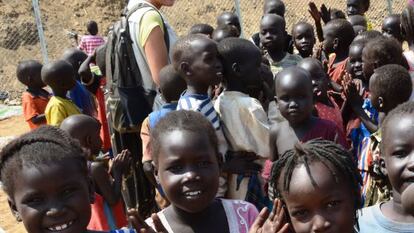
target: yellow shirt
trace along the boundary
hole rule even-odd
[[[80,110],[77,107],[71,100],[55,96],[53,96],[49,101],[46,107],[45,114],[47,122],[48,125],[57,126],[59,126],[64,119],[72,115],[81,114]]]
[[[163,33],[164,33],[164,28],[162,19],[160,15],[157,11],[153,10],[150,10],[144,14],[140,23],[140,27],[139,34],[137,35],[139,43],[141,47],[144,47],[149,36],[153,29],[157,27],[158,26],[160,27]]]

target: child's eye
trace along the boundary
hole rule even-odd
[[[23,201],[24,204],[33,206],[34,205],[38,205],[43,202],[43,198],[41,197],[30,197]]]
[[[203,162],[199,162],[198,165],[199,167],[204,168],[209,166],[210,164],[210,162],[206,161],[201,161]]]
[[[62,195],[66,197],[71,195],[75,190],[74,188],[68,188],[64,189],[61,193]]]
[[[292,217],[299,218],[303,218],[301,219],[305,218],[308,213],[308,211],[306,210],[296,210],[292,212],[291,215]]]
[[[337,207],[340,203],[340,201],[332,201],[327,203],[327,208],[329,209]]]
[[[393,156],[400,158],[402,158],[406,156],[407,154],[405,150],[397,150],[393,152],[392,155]]]
[[[167,169],[169,171],[173,173],[178,173],[182,171],[183,169],[183,167],[181,166],[176,165],[178,166],[172,166]]]

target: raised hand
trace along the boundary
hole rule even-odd
[[[316,22],[320,22],[321,20],[321,14],[318,9],[314,2],[309,2],[308,7],[309,5],[309,7],[308,11],[314,20]]]
[[[320,10],[320,15],[322,19],[322,20],[326,25],[331,19],[331,11],[330,7],[329,9],[324,5],[326,4],[322,4]]]
[[[168,231],[166,230],[157,214],[152,214],[151,217],[152,220],[155,228],[155,230],[148,225],[141,217],[136,209],[128,209],[127,213],[129,222],[133,227],[133,228],[141,233],[168,233]]]
[[[262,210],[256,219],[249,231],[249,233],[288,233],[289,223],[286,223],[285,217],[285,213],[280,200],[276,198],[274,202],[274,207],[271,214],[265,206]]]

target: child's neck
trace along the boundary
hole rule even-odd
[[[54,96],[62,98],[66,98],[65,99],[67,98],[67,91],[61,90],[53,90],[53,92]]]
[[[227,84],[226,85],[226,91],[235,91],[245,93],[247,93],[247,89],[245,85],[243,85],[243,83],[239,81],[233,81],[238,79],[237,78],[230,78],[227,80],[229,80]],[[243,78],[239,77],[239,80]]]
[[[293,124],[289,122],[290,127],[293,129],[295,134],[299,140],[303,140],[302,139],[306,134],[309,130],[311,130],[317,118],[312,116],[310,116],[310,117],[302,122],[294,124]]]
[[[282,50],[278,49],[269,49],[267,50],[269,55],[274,62],[279,62],[286,56],[286,52]]]
[[[166,208],[166,214],[171,217],[171,220],[180,224],[187,225],[192,225],[196,223],[204,221],[208,218],[215,214],[214,212],[216,211],[218,206],[222,204],[221,203],[218,199],[214,199],[210,204],[208,207],[201,211],[196,213],[190,213],[183,210],[179,208],[172,204],[171,206]]]
[[[395,190],[393,190],[393,199],[387,202],[380,206],[381,212],[389,219],[393,220],[397,222],[407,223],[411,223],[414,222],[414,216],[409,213],[406,212],[403,207],[401,201],[401,197],[399,193]]]
[[[208,93],[208,88],[210,87],[191,85],[187,85],[187,89],[186,93],[189,94],[194,94],[207,95]]]
[[[334,64],[340,63],[341,62],[348,58],[348,51],[346,49],[342,50],[343,49],[339,49],[334,53],[336,54],[334,62]]]

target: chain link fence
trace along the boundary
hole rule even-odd
[[[39,4],[48,60],[54,60],[60,57],[65,49],[75,45],[74,40],[71,40],[68,34],[73,31],[80,35],[86,33],[85,25],[87,21],[93,19],[97,21],[102,35],[106,35],[108,28],[119,16],[122,9],[125,5],[126,0],[102,0],[98,1],[78,0],[69,1],[61,0],[40,0]],[[35,59],[41,61],[46,61],[42,54],[32,1],[36,2],[39,0],[0,0],[0,81],[0,91],[7,91],[12,97],[19,97],[20,93],[24,88],[15,78],[16,65],[19,61],[27,59]],[[259,26],[264,0],[176,0],[174,7],[166,7],[162,9],[169,22],[180,36],[187,34],[190,27],[197,23],[207,23],[216,27],[216,16],[225,11],[240,13],[244,35],[246,39],[259,30]],[[400,13],[405,6],[407,0],[371,0],[371,7],[366,16],[378,31],[383,19],[389,12]],[[308,11],[308,1],[302,0],[285,0],[286,12],[287,30],[290,31],[292,25],[300,21],[306,21],[313,23]],[[345,10],[346,0],[313,0],[319,7],[323,2],[329,7]]]

